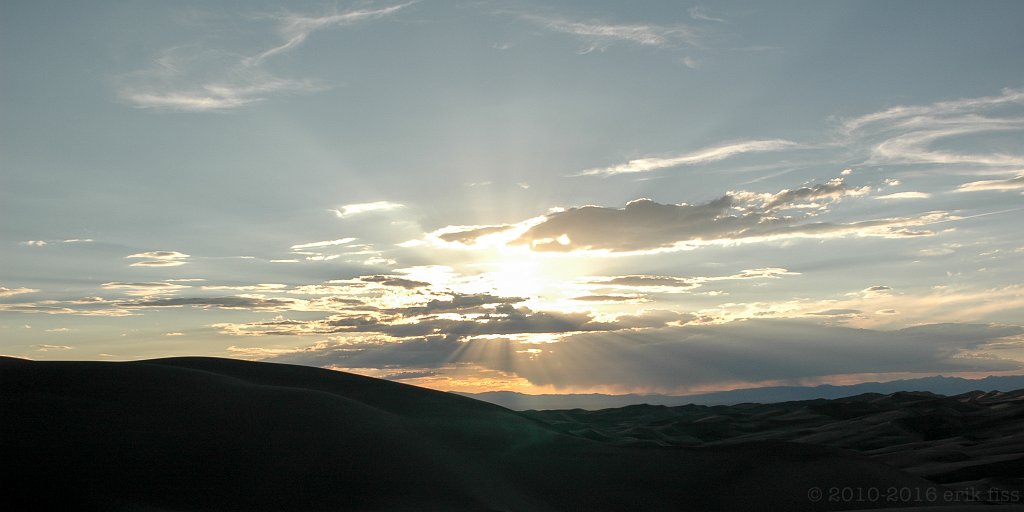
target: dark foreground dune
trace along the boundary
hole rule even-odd
[[[80,362],[33,362],[0,358],[0,457],[4,510],[399,510],[673,510],[845,510],[941,504],[946,488],[850,450],[765,439],[712,447],[622,446],[565,434],[527,416],[472,399],[361,376],[307,367],[206,358],[180,358],[122,363]],[[871,500],[828,499],[831,488],[878,489],[882,497]],[[890,489],[907,490],[888,499],[885,492]]]

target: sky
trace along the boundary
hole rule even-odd
[[[445,390],[680,394],[765,385],[845,384],[941,374],[971,377],[1024,373],[1024,3],[1016,1],[588,2],[478,1],[346,2],[62,2],[10,0],[0,6],[0,354],[31,359],[120,361],[186,355],[217,356],[321,366]]]

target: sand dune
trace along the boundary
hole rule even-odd
[[[849,450],[771,440],[707,447],[621,446],[563,433],[534,418],[468,398],[350,374],[308,367],[207,358],[180,358],[122,363],[80,362],[34,362],[5,358],[0,359],[0,396],[5,510],[496,510],[521,511],[600,510],[839,510],[892,507],[894,503],[815,500],[813,490],[839,487],[912,489],[921,496],[941,496],[945,489],[917,476]],[[903,501],[895,505],[924,505],[933,503]]]
[[[1021,428],[1024,417],[1024,390],[1009,392],[972,392],[950,397],[920,392],[900,392],[887,395],[867,394],[835,400],[815,400],[765,404],[741,404],[733,406],[703,406],[693,405],[674,407],[643,405],[596,411],[574,410],[528,411],[523,414],[542,420],[561,431],[623,445],[650,444],[668,446],[717,446],[754,441],[786,441],[850,449],[950,488],[961,501],[983,501],[1024,504],[1024,439]]]

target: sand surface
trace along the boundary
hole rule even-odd
[[[208,358],[180,358],[120,363],[86,362],[34,362],[0,357],[0,424],[5,510],[505,510],[509,511],[608,510],[847,510],[936,504],[947,488],[893,465],[883,457],[834,446],[804,444],[769,438],[696,446],[666,443],[597,441],[529,416],[464,397],[351,374],[308,367]],[[908,489],[918,497],[936,496],[935,500],[871,501],[829,500],[831,489]],[[708,425],[726,424],[713,415],[705,419]]]

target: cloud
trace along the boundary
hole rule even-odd
[[[589,295],[574,297],[570,300],[588,302],[631,302],[644,300],[643,297],[634,295],[614,295],[610,294],[604,295],[599,294],[597,295]]]
[[[280,78],[262,67],[267,59],[293,50],[305,42],[313,32],[331,27],[346,26],[388,16],[409,5],[409,3],[387,7],[355,9],[323,16],[310,16],[295,14],[262,17],[275,23],[280,41],[265,49],[249,54],[217,48],[207,48],[200,44],[186,44],[165,49],[147,68],[120,76],[119,95],[123,101],[139,108],[188,112],[204,112],[232,110],[258,103],[276,95],[310,93],[325,90],[325,86],[312,80]],[[217,31],[217,27],[211,27],[211,32]]]
[[[931,197],[930,193],[911,191],[899,192],[875,197],[875,199],[882,200],[893,200],[916,199],[926,199]]]
[[[637,275],[615,276],[596,278],[589,280],[587,284],[605,287],[665,293],[684,293],[699,287],[708,282],[751,279],[777,278],[785,275],[800,275],[783,268],[770,267],[744,270],[737,274],[722,276],[682,277],[649,275]]]
[[[525,231],[510,244],[527,246],[534,250],[562,252],[585,250],[621,253],[690,249],[709,244],[751,242],[797,238],[830,238],[850,236],[870,236],[896,238],[930,235],[920,227],[951,217],[943,212],[933,212],[919,217],[878,219],[847,223],[812,222],[808,216],[779,215],[776,210],[807,207],[793,201],[825,198],[834,200],[846,193],[834,191],[819,192],[812,188],[798,191],[784,191],[766,198],[760,195],[745,193],[731,193],[710,202],[696,205],[682,204],[660,204],[648,199],[631,200],[624,208],[589,206],[574,208],[551,214]]]
[[[387,201],[378,201],[376,202],[351,204],[342,206],[340,208],[332,210],[338,218],[344,218],[365,213],[381,211],[388,211],[402,208],[406,205]]]
[[[862,313],[862,311],[857,309],[847,309],[835,308],[831,309],[807,313],[810,315],[821,316],[847,316],[858,315]]]
[[[608,176],[621,174],[640,173],[681,166],[695,165],[722,160],[739,154],[776,151],[795,147],[796,143],[780,139],[756,140],[731,143],[719,146],[706,148],[672,157],[653,157],[631,160],[626,163],[612,166],[588,169],[578,172],[572,176]]]
[[[39,344],[34,346],[37,350],[42,352],[56,350],[70,350],[74,348],[74,347],[63,345]]]
[[[1011,104],[1024,104],[1024,89],[1004,89],[1000,95],[994,96],[945,101],[921,106],[897,106],[878,112],[850,119],[844,122],[844,128],[849,132],[865,129],[873,125],[888,125],[898,121],[929,116],[967,114],[982,111]]]
[[[253,291],[270,292],[281,291],[288,287],[286,286],[288,285],[276,283],[257,283],[259,284],[247,285],[205,285],[201,287],[204,290],[220,290],[243,291]],[[178,282],[175,280],[166,280],[169,282]]]
[[[922,227],[930,224],[961,219],[945,212],[933,211],[914,217],[883,218],[844,223],[813,221],[813,217],[829,210],[831,205],[845,198],[867,196],[871,190],[871,186],[849,187],[840,176],[826,182],[772,193],[732,191],[717,199],[701,204],[661,204],[646,198],[629,201],[624,208],[592,206],[550,210],[548,214],[512,224],[491,226],[447,226],[426,234],[424,243],[453,248],[478,249],[487,246],[525,246],[535,251],[548,252],[592,251],[599,254],[631,254],[688,250],[711,244],[749,243],[800,238],[824,239],[851,236],[897,238],[926,236],[934,233]]]
[[[137,302],[125,303],[127,307],[170,307],[193,306],[204,308],[214,307],[224,309],[271,310],[286,308],[295,304],[295,300],[287,299],[235,296],[229,297],[193,298],[173,298],[146,300]]]
[[[143,259],[143,261],[134,262],[129,266],[146,266],[155,267],[178,266],[186,264],[186,259],[190,257],[189,255],[175,251],[152,251],[148,252],[138,253],[124,257],[127,259]]]
[[[119,95],[122,100],[138,108],[190,112],[211,112],[235,109],[263,101],[272,95],[294,93],[308,93],[323,90],[324,86],[308,80],[297,80],[280,78],[256,66],[244,65],[244,58],[234,52],[206,48],[193,44],[164,49],[148,68],[121,76]]]
[[[529,14],[521,17],[552,31],[572,35],[587,41],[588,46],[582,53],[604,49],[610,44],[622,42],[646,46],[663,47],[693,46],[699,48],[701,38],[698,30],[682,24],[668,25],[640,24],[615,24],[598,21],[576,21],[558,17],[545,17]]]
[[[290,14],[278,18],[279,24],[278,31],[284,41],[280,45],[273,47],[243,61],[247,66],[259,65],[267,58],[290,51],[304,43],[313,32],[331,27],[352,25],[360,22],[377,19],[396,13],[401,9],[417,2],[408,3],[373,9],[356,9],[319,17]]]
[[[488,293],[468,294],[453,293],[449,299],[432,299],[421,306],[410,306],[389,311],[407,316],[422,315],[442,312],[463,311],[481,311],[480,306],[497,305],[505,305],[525,302],[528,298],[518,297],[508,297],[496,296]]]
[[[51,241],[43,240],[29,240],[20,242],[21,245],[32,246],[40,247],[45,246],[52,242],[63,243],[67,244],[70,243],[90,243],[94,241],[93,239],[67,239],[65,240],[49,240]]]
[[[786,189],[774,194],[758,194],[746,192],[729,192],[732,196],[745,201],[760,201],[760,208],[767,210],[772,210],[798,208],[802,209],[811,208],[821,209],[822,205],[814,201],[824,200],[836,201],[844,197],[854,197],[867,195],[870,191],[870,187],[851,188],[847,186],[842,178],[834,178],[823,184],[818,184],[792,189]]]
[[[190,288],[190,286],[177,284],[168,282],[108,282],[101,285],[102,288],[110,290],[121,290],[130,295],[135,295],[144,296],[167,293],[173,293],[179,290]]]
[[[753,320],[722,325],[673,327],[637,332],[613,333],[590,333],[572,336],[550,348],[543,356],[552,359],[547,364],[516,361],[515,371],[535,385],[574,386],[614,386],[668,391],[691,386],[733,382],[788,381],[844,374],[902,372],[996,371],[1022,368],[1021,362],[972,354],[997,339],[1021,333],[1021,327],[959,324],[929,325],[892,331],[856,329],[791,321]],[[602,358],[585,357],[585,353],[602,353]]]
[[[443,373],[454,364],[470,364],[489,369],[510,372],[536,385],[567,389],[603,388],[623,391],[676,392],[693,387],[765,382],[798,382],[803,379],[862,373],[988,371],[1021,369],[1020,361],[1001,359],[985,352],[987,346],[1001,339],[1022,334],[1022,327],[978,324],[935,324],[890,331],[851,328],[787,320],[753,320],[719,325],[689,325],[573,334],[556,343],[540,344],[506,338],[476,338],[459,341],[445,336],[428,336],[390,343],[339,343],[278,357],[276,361],[337,367],[433,370]]]
[[[451,231],[441,232],[437,234],[438,238],[448,242],[468,244],[483,236],[504,232],[510,228],[510,225],[495,225],[493,226],[474,227],[462,226],[450,226],[449,229],[455,229]]]
[[[962,138],[984,133],[1024,131],[1024,117],[997,116],[991,111],[1024,105],[1024,89],[1006,89],[998,96],[962,99],[917,106],[899,106],[844,121],[840,127],[847,145],[866,145],[870,156],[865,165],[924,164],[955,165],[995,169],[1024,166],[1024,154],[1012,151],[1017,148],[1008,147],[1008,151],[992,151],[985,153],[969,153],[936,147],[941,143],[950,139]]]
[[[21,294],[34,293],[40,291],[37,289],[33,289],[21,287],[22,288],[8,288],[0,286],[0,297],[7,297]]]
[[[598,284],[608,286],[647,287],[673,287],[688,288],[700,285],[695,280],[684,278],[666,276],[644,275],[628,275],[626,276],[620,276],[591,281],[592,284]]]
[[[100,297],[86,297],[81,299],[60,301],[56,300],[43,300],[25,303],[0,304],[0,311],[4,311],[24,313],[38,313],[54,315],[66,315],[114,317],[131,316],[137,314],[119,305],[118,301],[105,299]],[[163,292],[155,291],[144,291],[144,287],[140,286],[129,291],[129,295],[152,295]],[[128,283],[107,283],[113,285],[111,289],[118,289],[119,285]]]
[[[1018,175],[1013,178],[1004,180],[987,180],[970,182],[960,185],[955,192],[1001,191],[1007,191],[1024,190],[1024,175]]]
[[[830,310],[858,310],[863,312],[857,316],[832,318],[831,321],[855,327],[898,327],[933,322],[937,317],[949,322],[1005,321],[1019,316],[1018,312],[1024,308],[1024,286],[1014,285],[982,289],[963,286],[934,286],[927,290],[897,291],[885,285],[877,285],[865,289],[847,293],[840,299],[798,298],[759,302],[728,303],[698,310],[693,312],[708,322],[721,323],[747,319],[782,319],[821,318],[814,313]],[[871,315],[869,311],[891,310],[893,312]],[[899,318],[891,316],[895,311],[899,311]]]
[[[650,311],[635,315],[623,315],[610,319],[598,319],[586,312],[536,311],[526,307],[514,307],[527,299],[518,297],[502,297],[489,294],[453,294],[447,299],[432,299],[424,303],[382,309],[357,307],[351,311],[309,321],[280,319],[269,322],[257,322],[242,324],[225,323],[216,325],[226,334],[251,336],[270,335],[332,335],[362,333],[384,335],[389,339],[431,336],[444,336],[457,339],[476,336],[550,334],[558,335],[573,332],[631,329],[663,326],[670,322],[684,322],[692,320],[693,316],[669,311]],[[178,302],[160,300],[159,304]]]
[[[688,10],[689,15],[692,19],[706,21],[710,21],[722,23],[727,22],[724,19],[712,16],[708,14],[705,8],[701,6],[693,6]]]
[[[385,286],[401,287],[402,288],[411,289],[427,287],[431,286],[431,283],[413,280],[391,275],[374,275],[370,276],[361,276],[359,279],[364,282],[375,283]]]
[[[277,79],[266,77],[252,77],[243,84],[221,83],[212,83],[204,84],[189,90],[150,91],[129,89],[122,92],[122,98],[137,107],[160,110],[175,110],[187,112],[203,112],[235,109],[266,100],[268,95],[276,93],[304,93],[315,92],[325,89],[314,82]]]
[[[300,244],[293,245],[289,248],[294,251],[297,250],[333,246],[347,244],[358,239],[349,237],[340,239]]]

